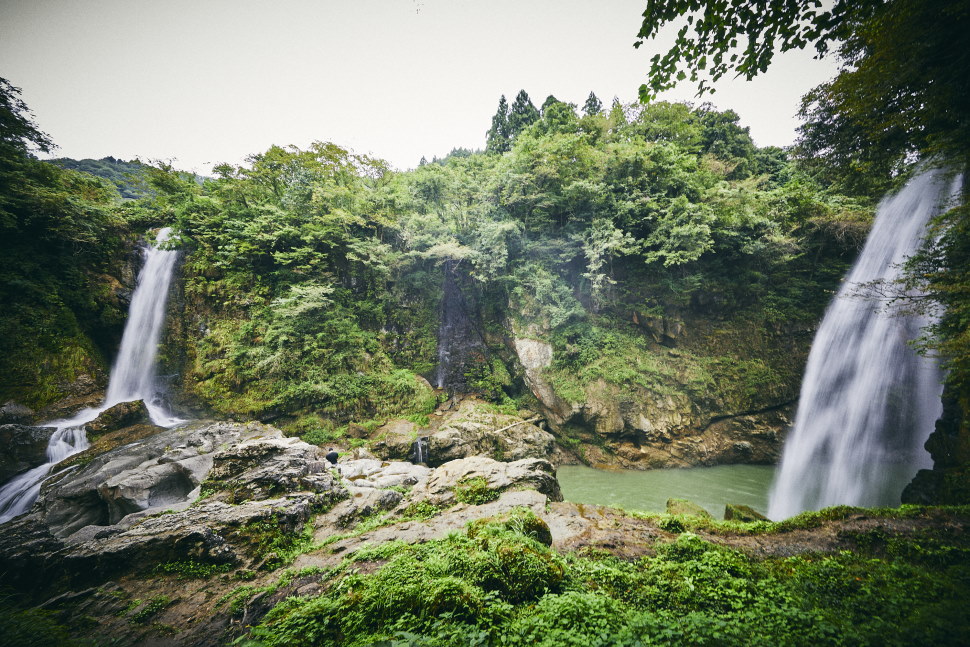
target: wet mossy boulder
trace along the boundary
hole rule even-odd
[[[666,513],[673,515],[679,515],[706,518],[712,519],[713,517],[708,511],[701,506],[691,501],[684,499],[673,498],[666,501]]]
[[[134,425],[150,422],[149,412],[143,400],[124,402],[115,405],[102,412],[97,418],[86,425],[86,430],[89,436],[96,436]]]
[[[766,517],[749,506],[740,504],[727,504],[725,507],[724,520],[730,520],[746,522],[767,521]]]
[[[19,474],[33,468],[43,464],[47,461],[46,454],[47,447],[51,436],[55,432],[55,427],[36,427],[17,424],[2,424],[0,428],[0,484],[4,483]]]

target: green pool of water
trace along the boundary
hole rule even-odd
[[[776,466],[744,465],[721,466],[680,469],[661,469],[644,471],[628,470],[601,470],[583,466],[560,466],[557,474],[565,501],[602,505],[647,512],[665,512],[667,498],[687,498],[704,507],[717,519],[723,518],[724,508],[727,503],[748,505],[763,514],[767,512],[768,494],[775,472]]]

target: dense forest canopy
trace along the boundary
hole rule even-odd
[[[965,0],[892,0],[838,1],[828,4],[790,0],[765,5],[750,0],[657,2],[648,0],[637,44],[656,37],[660,28],[669,23],[681,24],[675,44],[664,54],[653,57],[649,81],[640,88],[644,99],[685,79],[698,83],[700,95],[709,89],[703,74],[715,80],[732,71],[748,79],[766,70],[777,52],[812,47],[820,56],[835,52],[843,66],[835,79],[812,90],[802,100],[800,138],[792,152],[802,170],[821,183],[850,194],[879,196],[916,163],[941,164],[965,173],[970,159],[970,3]],[[966,411],[970,411],[970,317],[968,311],[970,228],[970,212],[964,200],[939,218],[930,237],[932,244],[912,260],[905,290],[890,288],[890,292],[921,295],[913,307],[934,310],[939,317],[920,343],[926,351],[940,354],[949,370],[948,379]]]

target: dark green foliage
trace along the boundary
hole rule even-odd
[[[603,105],[596,95],[591,91],[583,107],[584,116],[590,116],[599,114],[603,109]]]
[[[154,572],[171,575],[176,575],[179,579],[207,579],[217,574],[227,572],[233,568],[233,564],[215,564],[193,560],[189,560],[165,562],[156,566]]]
[[[508,123],[509,131],[512,138],[514,138],[527,128],[538,121],[540,117],[539,112],[535,107],[525,90],[520,90],[509,110]]]
[[[490,129],[487,131],[486,142],[486,153],[503,153],[510,149],[510,142],[512,135],[509,124],[509,110],[505,95],[501,96],[496,113],[493,117]]]
[[[150,197],[150,192],[142,177],[144,166],[139,160],[125,161],[109,156],[99,160],[87,159],[77,160],[69,158],[58,158],[47,161],[62,168],[81,172],[103,178],[111,182],[117,189],[122,199],[131,200]]]
[[[6,647],[33,647],[40,645],[55,647],[79,647],[89,645],[87,641],[77,640],[70,629],[59,622],[55,612],[37,609],[20,609],[16,603],[18,597],[5,592],[0,595],[0,635]]]
[[[96,374],[105,364],[101,354],[115,347],[125,313],[108,275],[120,266],[127,229],[124,221],[113,209],[115,190],[95,177],[61,169],[33,158],[32,149],[47,151],[52,146],[46,135],[36,129],[15,88],[0,78],[0,272],[0,301],[5,305],[0,315],[0,400],[15,399],[38,408],[63,395],[62,389],[81,373]]]
[[[499,492],[488,487],[487,480],[483,477],[474,477],[460,482],[454,487],[455,499],[460,503],[464,503],[474,505],[481,505],[496,500],[499,496]]]
[[[896,537],[893,552],[865,547],[858,552],[757,560],[737,551],[712,544],[689,532],[658,548],[656,556],[628,562],[591,551],[583,556],[562,557],[522,535],[511,522],[482,521],[471,526],[467,533],[420,545],[399,544],[366,557],[388,561],[373,575],[344,574],[318,597],[284,599],[251,633],[249,645],[386,644],[417,645],[603,645],[691,644],[712,645],[964,645],[970,626],[962,610],[969,584],[963,555],[942,561],[923,558],[914,544],[964,550],[965,538],[934,534],[903,540]]]

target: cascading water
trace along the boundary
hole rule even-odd
[[[123,401],[144,400],[152,422],[159,426],[170,427],[184,421],[171,415],[164,406],[161,392],[156,382],[155,359],[164,321],[168,293],[178,254],[176,250],[164,249],[162,244],[170,238],[171,228],[163,228],[158,234],[155,245],[146,251],[144,266],[139,274],[133,295],[118,357],[112,369],[105,400],[99,407],[83,409],[72,418],[43,423],[56,429],[49,442],[47,450],[47,463],[15,477],[0,490],[0,524],[28,510],[38,496],[43,481],[55,464],[89,447],[84,426],[108,408]]]
[[[916,176],[898,193],[883,200],[862,253],[827,311],[814,340],[805,373],[795,425],[785,444],[782,461],[770,496],[768,517],[779,520],[804,511],[840,504],[865,506],[898,505],[901,490],[920,468],[929,467],[930,459],[922,447],[941,412],[941,373],[935,360],[920,356],[908,345],[930,321],[925,317],[897,311],[873,297],[857,294],[861,287],[881,280],[890,284],[900,276],[902,263],[922,246],[928,220],[959,193],[960,179],[949,181],[945,170],[929,169]]]
[[[476,331],[475,326],[468,312],[468,306],[462,294],[457,277],[457,266],[454,261],[447,261],[444,266],[444,277],[441,310],[441,317],[438,334],[438,363],[435,380],[437,388],[446,390],[451,393],[464,391],[467,387],[466,373],[471,359],[484,353],[480,333]]]

